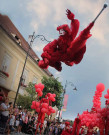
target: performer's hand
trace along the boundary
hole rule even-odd
[[[68,18],[68,19],[73,20],[74,18],[74,14],[68,9],[66,10],[66,14]]]
[[[71,14],[71,12],[68,8],[66,11],[67,13],[66,14],[67,16]]]

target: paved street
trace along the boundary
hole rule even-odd
[[[16,133],[14,132],[9,135],[28,135],[30,134],[20,133]],[[2,134],[0,134],[0,135],[4,135]],[[3,134],[6,135],[8,134]]]
[[[14,132],[9,135],[28,135],[30,134],[20,133],[16,133]]]
[[[14,132],[9,135],[33,135],[31,134],[20,133],[16,133]],[[1,135],[8,135],[6,134],[0,134]],[[37,133],[37,135],[38,135],[38,134]]]

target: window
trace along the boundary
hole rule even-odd
[[[21,41],[19,37],[15,34],[11,33],[12,35],[15,39],[18,44],[21,45]]]
[[[1,69],[2,71],[7,72],[8,72],[11,60],[11,57],[7,54],[5,54],[5,55],[2,62]]]
[[[28,77],[27,79],[28,76],[28,71],[25,69],[23,74],[21,84],[22,86],[26,86],[27,84],[28,79],[27,81]]]
[[[34,76],[32,83],[35,84],[36,84],[38,79],[35,77]]]

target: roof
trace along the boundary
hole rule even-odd
[[[4,15],[0,14],[0,26],[6,31],[9,36],[11,36],[11,39],[12,37],[14,41],[21,46],[22,49],[27,52],[29,47],[29,44],[28,43],[21,34],[15,26],[7,15]],[[32,57],[32,58],[35,62],[38,66],[38,64],[37,60],[40,60],[36,54],[32,49],[32,47],[29,52],[29,56]],[[44,69],[41,70],[45,71],[48,75],[53,76],[48,70]],[[21,40],[18,40],[19,39]]]

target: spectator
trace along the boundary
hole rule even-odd
[[[15,127],[17,132],[18,132],[19,122],[19,117],[17,117],[15,121]]]
[[[13,103],[11,102],[9,102],[9,106],[8,107],[10,108],[9,113],[12,114],[13,112]]]
[[[54,127],[54,135],[57,135],[58,133],[58,124],[57,121]]]
[[[9,125],[8,135],[10,134],[10,132],[15,130],[14,126],[15,120],[15,114],[10,114],[10,118]]]
[[[5,99],[6,98],[4,93],[2,89],[0,89],[0,102],[3,102]]]
[[[43,134],[47,126],[47,118],[45,118],[43,125]]]
[[[0,108],[1,112],[1,121],[3,125],[6,125],[9,115],[9,110],[10,112],[11,107],[8,106],[9,100],[8,98],[5,98],[5,102],[1,104]]]
[[[27,126],[28,122],[28,113],[27,115],[26,113],[25,118],[23,122],[23,132],[26,133],[27,128],[28,124]]]
[[[60,128],[63,130],[65,127],[65,122],[63,122],[60,124]]]
[[[18,129],[18,133],[21,133],[21,131],[23,124],[22,114],[20,112],[19,117],[19,124]]]
[[[15,105],[14,112],[14,113],[18,113],[19,110],[17,105]]]
[[[53,133],[54,127],[52,122],[49,127],[49,135],[53,135]]]
[[[51,122],[48,118],[47,120],[47,125],[45,129],[44,134],[48,135],[49,131],[49,127],[51,123]]]
[[[36,125],[34,119],[34,118],[31,118],[31,121],[29,121],[28,126],[27,133],[31,133],[32,135],[33,131],[34,133],[36,129]]]

